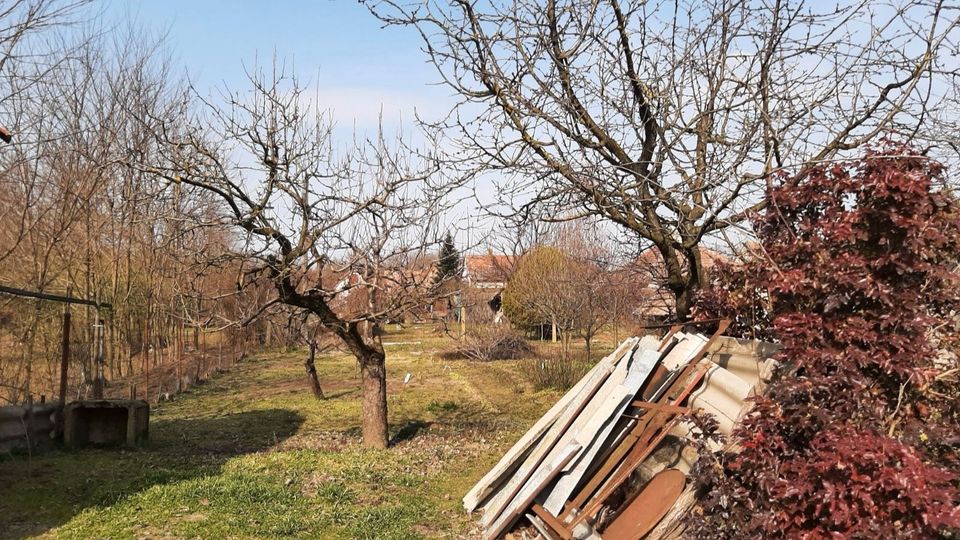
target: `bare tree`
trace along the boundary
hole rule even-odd
[[[0,227],[0,283],[40,292],[66,293],[113,305],[109,311],[83,306],[74,312],[69,381],[78,391],[128,396],[130,386],[109,384],[125,376],[145,396],[145,386],[171,383],[149,375],[163,361],[181,360],[181,328],[187,321],[197,329],[227,304],[222,289],[235,290],[235,272],[215,262],[216,256],[234,240],[220,228],[199,225],[218,208],[211,193],[202,190],[166,189],[166,182],[124,165],[132,153],[143,159],[154,156],[156,144],[150,119],[169,116],[182,108],[185,87],[164,53],[163,40],[134,28],[60,27],[36,36],[0,74],[0,85],[10,96],[0,102],[0,113],[15,136],[10,143],[0,146],[0,219],[6,226]],[[58,385],[59,309],[49,302],[4,299],[0,299],[9,317],[0,324],[0,386],[10,389],[7,398],[16,401],[32,394],[51,395]],[[190,254],[205,253],[203,260]]]
[[[444,82],[462,98],[441,124],[471,170],[503,170],[518,181],[497,190],[511,199],[541,206],[556,220],[592,214],[611,219],[651,245],[663,260],[678,317],[685,319],[704,276],[699,247],[703,238],[729,227],[764,205],[763,188],[781,170],[800,175],[812,164],[840,158],[885,134],[936,144],[941,136],[951,136],[943,121],[955,123],[957,63],[949,51],[957,45],[958,18],[955,5],[937,0],[886,2],[859,0],[836,6],[777,0],[762,3],[732,0],[657,2],[609,0],[518,0],[491,3],[381,0],[370,2],[372,13],[388,24],[413,26],[423,38],[425,50]]]
[[[550,325],[560,334],[564,356],[568,354],[571,339],[576,335],[584,339],[587,358],[591,358],[593,341],[597,334],[623,310],[624,292],[618,281],[616,271],[616,254],[606,246],[610,240],[596,223],[579,220],[554,225],[549,232],[539,236],[536,245],[523,253],[503,294],[505,312],[513,323],[530,326]]]
[[[35,87],[42,82],[49,82],[51,75],[60,70],[76,48],[76,43],[64,47],[56,38],[56,33],[74,21],[80,9],[89,0],[12,0],[0,4],[0,140],[9,144],[15,135],[20,135],[25,131],[34,135],[39,131],[34,124],[38,118],[28,113],[37,108]],[[4,178],[16,177],[0,185],[0,220],[7,224],[0,239],[0,261],[9,256],[16,248],[36,222],[37,213],[30,210],[43,196],[44,186],[39,181],[32,162],[38,155],[33,146],[37,139],[28,137],[27,141],[4,156],[2,167]]]
[[[553,243],[575,262],[574,269],[576,273],[569,287],[580,300],[574,322],[575,331],[585,342],[587,359],[591,359],[593,340],[602,329],[614,320],[622,306],[621,302],[627,298],[618,284],[614,270],[616,263],[616,253],[609,246],[611,242],[609,237],[598,223],[581,220],[562,223],[557,229]]]
[[[451,184],[435,180],[436,163],[411,151],[399,139],[392,143],[380,132],[376,137],[352,144],[345,153],[337,153],[331,118],[292,76],[276,64],[270,73],[254,70],[248,73],[253,92],[225,92],[223,107],[207,102],[203,112],[181,126],[170,122],[157,134],[168,151],[166,159],[146,169],[175,185],[214,193],[223,205],[219,221],[232,227],[239,235],[234,255],[245,261],[241,284],[268,279],[277,294],[267,305],[281,303],[311,312],[322,327],[336,335],[359,362],[362,378],[364,444],[384,448],[388,442],[385,353],[380,336],[381,324],[424,302],[423,295],[430,290],[430,274],[413,263],[436,248],[439,222]]]

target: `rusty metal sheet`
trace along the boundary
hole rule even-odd
[[[677,469],[667,469],[656,475],[624,508],[602,534],[603,540],[639,540],[653,529],[656,525],[669,511],[682,493],[685,483],[685,475]]]

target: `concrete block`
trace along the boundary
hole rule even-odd
[[[64,443],[70,447],[99,446],[139,446],[149,439],[149,404],[142,400],[85,400],[69,403],[65,409]]]

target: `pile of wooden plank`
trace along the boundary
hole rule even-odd
[[[513,529],[525,527],[546,538],[572,538],[639,539],[649,534],[689,490],[685,476],[696,456],[685,442],[690,429],[682,419],[694,407],[715,415],[722,431],[729,433],[746,408],[744,402],[762,379],[762,371],[770,369],[760,354],[748,353],[734,340],[721,337],[722,327],[712,337],[673,329],[663,338],[651,336],[628,339],[602,360],[557,402],[462,499],[467,512],[479,511],[484,538],[500,538]]]

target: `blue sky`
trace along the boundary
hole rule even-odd
[[[120,24],[129,19],[155,32],[167,32],[169,47],[178,63],[186,69],[199,93],[209,94],[224,86],[241,90],[245,87],[243,64],[252,65],[256,59],[267,64],[275,52],[280,59],[294,62],[297,73],[320,93],[321,102],[333,110],[339,126],[349,128],[355,120],[360,128],[374,125],[382,105],[385,118],[391,125],[402,115],[404,124],[412,125],[414,107],[420,114],[432,117],[444,113],[452,100],[449,89],[433,85],[438,79],[436,72],[426,61],[419,36],[409,29],[385,28],[361,5],[355,1],[313,0],[256,1],[252,0],[112,0],[103,7],[105,17]]]
[[[414,111],[427,121],[446,115],[455,101],[450,88],[436,84],[440,77],[421,49],[421,37],[411,28],[385,27],[355,0],[260,0],[105,0],[100,9],[107,24],[125,25],[128,21],[153,33],[164,33],[175,63],[185,69],[198,93],[216,100],[222,87],[241,92],[250,86],[244,75],[244,65],[268,64],[275,53],[280,60],[293,61],[298,76],[318,93],[321,106],[330,110],[336,123],[335,139],[346,145],[355,133],[369,135],[376,129],[382,109],[385,130],[389,136],[401,128],[408,143],[423,144],[416,132]],[[467,216],[467,222],[451,227],[468,229],[457,231],[458,241],[471,246],[477,233],[468,232],[482,228],[476,201],[463,201],[447,219],[453,222]],[[478,192],[486,193],[493,189],[491,185],[478,186]]]

